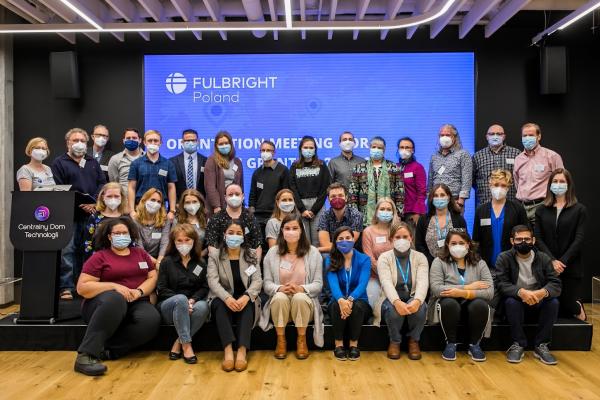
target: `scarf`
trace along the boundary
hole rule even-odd
[[[368,184],[367,203],[363,217],[364,226],[368,226],[371,222],[376,209],[376,205],[379,199],[383,197],[390,197],[390,181],[388,171],[388,160],[383,160],[382,162],[379,179],[376,180],[375,175],[376,168],[373,165],[372,160],[369,159],[367,163],[367,178]]]

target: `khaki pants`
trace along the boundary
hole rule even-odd
[[[285,327],[290,319],[292,320],[297,328],[302,328],[307,327],[310,321],[313,320],[313,305],[312,300],[306,293],[297,293],[292,296],[278,291],[272,298],[270,311],[274,326],[278,328]]]

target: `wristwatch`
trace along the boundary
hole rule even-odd
[[[354,298],[352,296],[348,296],[347,299],[348,301],[353,302],[354,302]]]

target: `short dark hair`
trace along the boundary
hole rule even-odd
[[[107,236],[112,233],[114,226],[121,224],[127,226],[131,240],[130,246],[134,245],[138,240],[138,231],[133,221],[127,216],[120,216],[122,217],[111,218],[103,220],[99,225],[93,237],[94,250],[97,251],[111,248],[111,242]]]
[[[309,253],[311,245],[306,234],[302,219],[302,217],[297,213],[291,213],[283,218],[281,224],[280,231],[276,243],[278,247],[278,255],[283,256],[289,252],[287,245],[287,243],[284,238],[283,235],[285,225],[290,222],[295,221],[299,224],[301,232],[296,253],[298,257],[302,257]]]
[[[329,185],[327,189],[327,195],[329,195],[330,191],[336,189],[343,189],[346,196],[348,193],[347,187],[343,184],[339,182],[334,182]]]
[[[397,147],[396,145],[398,152],[399,155],[399,151],[398,149],[402,141],[409,141],[412,145],[413,149],[413,153],[411,159],[411,160],[416,161],[416,158],[414,152],[416,151],[416,147],[415,143],[413,139],[407,136],[400,138],[397,142]]]
[[[524,232],[529,232],[533,238],[534,235],[533,231],[530,226],[522,224],[516,226],[512,228],[510,236],[510,238],[514,239],[516,235],[516,234]]]
[[[135,132],[138,136],[139,138],[140,136],[138,129],[134,128],[125,128],[123,132],[123,137],[125,137],[126,133],[129,131]]]
[[[352,228],[347,226],[343,226],[337,229],[336,229],[331,238],[332,242],[332,246],[331,250],[329,254],[330,260],[329,270],[335,272],[341,269],[344,265],[344,256],[341,252],[336,245],[337,239],[342,233],[346,232],[350,232],[354,239]]]
[[[354,135],[352,132],[348,131],[346,131],[342,132],[339,136],[339,142],[341,142],[342,138],[342,137],[344,134],[348,134],[352,136],[353,140],[355,140]]]
[[[198,134],[196,130],[192,129],[184,129],[182,133],[182,137],[186,134],[194,134],[197,138],[198,136]]]
[[[274,149],[276,149],[276,147],[274,143],[270,140],[264,140],[261,144],[260,146],[262,147],[263,143],[264,144],[270,145]]]

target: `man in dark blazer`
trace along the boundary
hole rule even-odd
[[[100,167],[105,176],[106,182],[109,182],[108,173],[108,164],[110,159],[114,154],[114,152],[106,148],[108,142],[110,138],[109,136],[109,132],[106,126],[99,124],[94,127],[91,136],[94,145],[88,150],[87,155],[94,158],[100,165]]]
[[[170,159],[175,167],[177,176],[176,189],[176,193],[178,200],[185,189],[196,189],[205,197],[204,178],[204,167],[207,159],[204,155],[197,153],[198,143],[198,133],[192,129],[185,129],[182,134],[182,143],[184,151]]]

